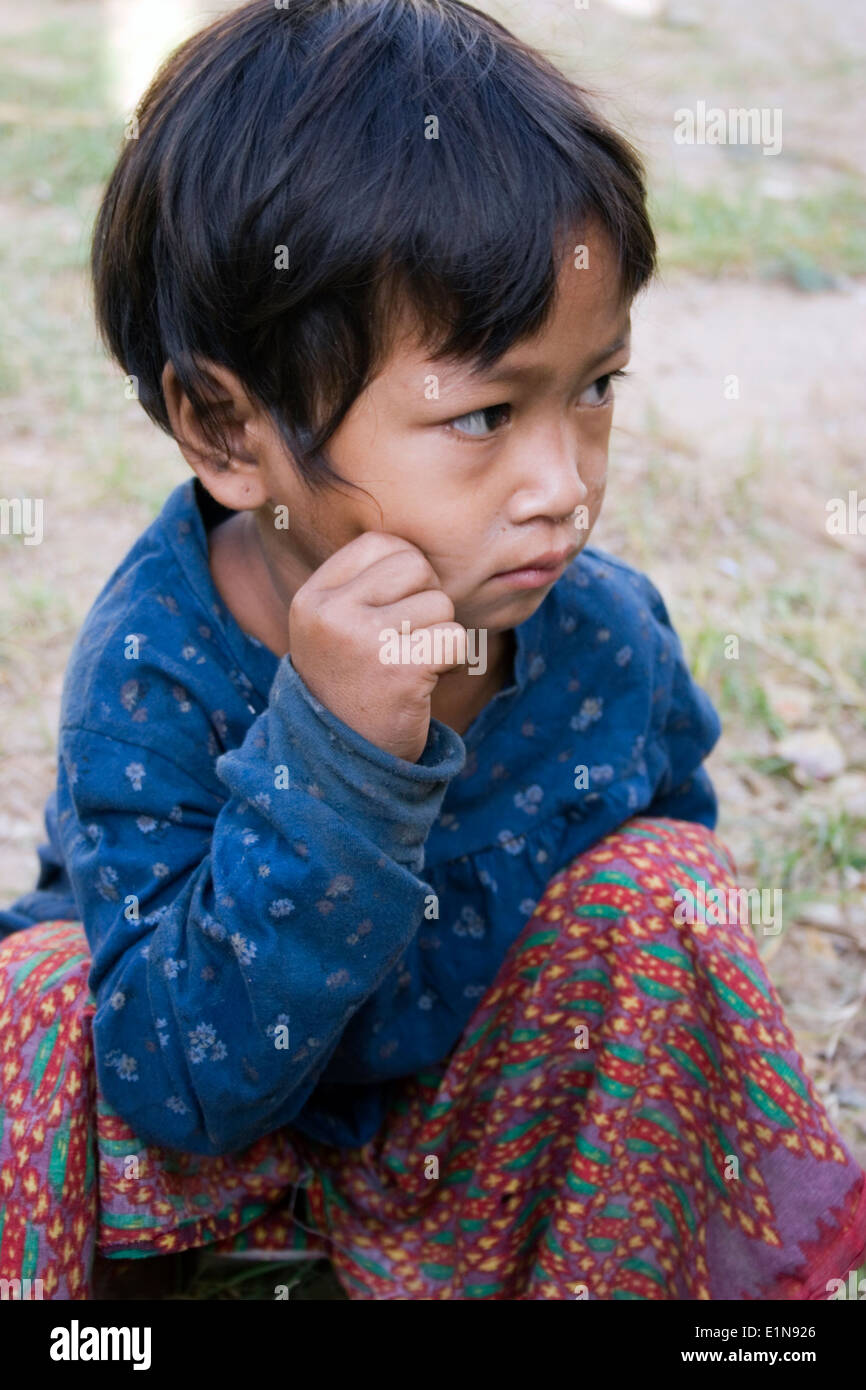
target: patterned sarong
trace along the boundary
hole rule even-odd
[[[698,824],[636,817],[554,876],[453,1052],[433,1068],[390,1086],[387,1121],[363,1148],[340,1151],[284,1129],[229,1157],[209,1158],[144,1146],[100,1098],[93,1069],[88,945],[79,922],[39,923],[0,944],[0,1279],[41,1280],[44,1298],[88,1298],[95,1249],[108,1258],[142,1257],[207,1245],[213,1251],[284,1255],[291,1250],[327,1254],[351,1299],[826,1299],[829,1284],[866,1260],[866,1177],[835,1130],[807,1074],[757,950],[752,928],[736,919],[680,921],[677,904],[736,889],[735,868],[719,838]]]

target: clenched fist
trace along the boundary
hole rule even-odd
[[[291,661],[313,695],[341,720],[377,746],[407,761],[416,762],[426,746],[431,716],[431,697],[441,674],[461,663],[456,661],[383,664],[380,634],[386,627],[400,632],[402,623],[408,619],[412,636],[421,629],[453,633],[452,643],[441,639],[443,652],[465,651],[465,629],[454,620],[454,607],[424,553],[410,542],[389,533],[369,531],[355,538],[327,559],[296,592],[289,609],[289,640]],[[430,641],[430,651],[441,650]]]

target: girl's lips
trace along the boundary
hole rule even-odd
[[[541,587],[552,582],[562,574],[569,562],[568,557],[555,565],[542,567],[534,566],[498,573],[492,576],[492,581],[500,581],[509,587],[522,588],[528,588]]]

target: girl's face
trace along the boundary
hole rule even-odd
[[[525,565],[550,551],[576,554],[586,542],[603,500],[613,403],[610,375],[627,364],[629,353],[629,310],[620,306],[617,266],[605,237],[587,236],[588,264],[577,269],[570,254],[560,270],[555,309],[542,332],[511,349],[486,376],[473,375],[468,366],[429,359],[405,322],[386,366],[356,401],[327,446],[335,470],[376,499],[350,489],[309,490],[300,480],[277,435],[259,436],[255,470],[242,469],[237,487],[211,473],[202,480],[228,507],[256,511],[262,546],[278,593],[286,601],[327,557],[365,530],[380,529],[406,539],[425,553],[454,605],[456,620],[466,626],[504,632],[525,620],[539,605],[561,572],[560,568],[543,587],[515,588],[493,575]],[[289,529],[273,529],[270,506],[283,503],[289,510]]]

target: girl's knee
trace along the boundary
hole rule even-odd
[[[660,868],[685,870],[702,868],[714,877],[730,878],[736,874],[736,867],[732,855],[715,831],[699,822],[659,817],[639,816],[629,820],[606,836],[588,852],[586,857],[591,861],[602,862],[615,858],[634,862],[639,869],[654,865]]]

